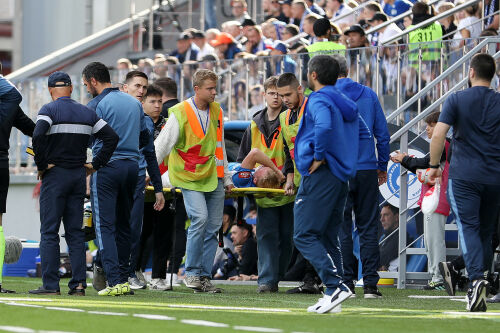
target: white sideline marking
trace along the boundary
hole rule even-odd
[[[9,326],[0,326],[0,330],[9,332],[28,333],[34,333],[35,331],[31,329],[23,327]]]
[[[465,296],[442,296],[424,295],[410,295],[407,297],[411,298],[422,299],[465,299]]]
[[[76,333],[74,332],[57,331],[49,331],[41,330],[37,332],[40,333]]]
[[[187,324],[200,326],[215,327],[229,327],[229,325],[224,323],[220,323],[202,320],[188,320],[185,319],[181,320],[181,323]]]
[[[236,307],[216,306],[212,306],[192,305],[188,305],[170,304],[169,307],[176,308],[181,308],[202,309],[223,310],[244,310],[248,311],[269,312],[290,312],[290,310],[286,309],[279,309],[265,308],[243,307]]]
[[[279,333],[284,331],[281,329],[261,327],[243,326],[234,326],[233,329],[247,331],[260,332]]]
[[[54,310],[62,311],[75,312],[85,312],[85,310],[74,308],[56,307],[45,307],[45,309]]]
[[[496,316],[500,316],[500,312],[443,312],[443,314],[451,315],[466,316],[475,316],[479,317]]]
[[[42,306],[38,305],[31,304],[27,304],[12,302],[8,302],[10,303],[5,303],[3,304],[9,305],[25,307],[42,308]]]
[[[7,301],[21,301],[38,302],[53,302],[53,300],[51,299],[30,298],[29,298],[9,297],[0,297],[0,301],[4,300]]]
[[[176,320],[176,318],[162,315],[146,314],[133,314],[133,317],[148,319],[157,320]]]
[[[113,312],[95,311],[88,311],[89,314],[107,315],[114,316],[126,316],[129,314],[117,312]]]
[[[465,303],[468,301],[464,298],[462,299],[449,299],[452,301],[466,302]]]

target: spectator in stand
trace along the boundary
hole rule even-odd
[[[193,44],[195,44],[199,49],[197,56],[197,61],[200,61],[205,55],[212,54],[215,52],[212,46],[207,43],[206,39],[206,35],[203,31],[199,30],[197,30],[192,33],[193,39]]]
[[[192,38],[191,34],[187,32],[182,32],[179,36],[177,40],[177,49],[170,55],[177,58],[181,64],[188,60],[193,60],[193,61],[197,60],[197,56],[199,49],[197,46],[192,44]]]
[[[276,0],[264,0],[263,2],[264,12],[266,15],[264,18],[265,21],[270,20],[268,19],[274,18],[286,24],[290,21],[289,20],[284,14],[281,8],[281,6],[280,1]]]
[[[255,26],[251,28],[250,28],[247,36],[248,40],[246,44],[245,45],[246,52],[250,53],[255,54],[261,51],[264,51],[268,49],[270,43],[263,37],[262,32],[260,26]]]
[[[443,28],[443,35],[447,35],[449,36],[442,38],[445,40],[449,40],[453,38],[453,34],[452,33],[456,31],[457,27],[454,22],[455,20],[454,14],[444,18],[440,20],[439,21]],[[440,14],[444,12],[454,8],[456,6],[451,2],[443,2],[439,5],[438,9],[438,13]]]
[[[392,23],[380,29],[372,35],[372,46],[376,46],[383,43],[387,40],[403,31],[394,23]],[[388,21],[388,17],[385,13],[377,12],[372,18],[368,20],[369,26],[375,27],[383,23]]]
[[[246,37],[243,34],[243,30],[241,24],[237,21],[227,21],[222,24],[222,31],[228,33],[234,38],[236,42],[240,43],[244,41],[246,41]]]
[[[471,38],[476,38],[480,36],[482,28],[481,20],[476,16],[478,12],[479,8],[478,4],[475,4],[468,7],[459,13],[459,18],[457,30],[453,37],[454,40],[459,40],[455,46],[460,48],[467,44],[464,39]],[[462,4],[466,2],[462,0],[457,4]]]
[[[168,118],[169,114],[168,113],[168,109],[173,106],[179,103],[179,101],[177,98],[177,84],[173,79],[165,77],[166,78],[160,78],[155,81],[155,85],[161,88],[162,92],[162,109],[161,114],[164,118]]]
[[[206,30],[205,34],[206,36],[206,42],[210,44],[210,42],[216,38],[216,37],[220,32],[219,30],[215,28],[211,28],[211,29]]]
[[[116,67],[118,71],[118,77],[116,78],[118,83],[123,83],[125,79],[126,74],[133,69],[133,65],[131,61],[129,59],[125,58],[121,58],[117,60],[117,67]]]
[[[258,111],[259,111],[265,108],[264,93],[264,88],[261,84],[250,87],[250,100],[251,106],[248,111],[249,115],[249,119],[252,119],[254,114]]]
[[[154,75],[155,79],[161,78],[166,76],[167,68],[167,64],[165,56],[161,55],[162,56],[155,56],[154,63]]]
[[[326,14],[323,8],[314,2],[317,2],[314,0],[305,0],[306,3],[311,12],[318,15],[322,17],[324,17]]]
[[[153,69],[155,64],[153,60],[149,58],[144,58],[139,60],[137,66],[138,66],[138,70],[144,73],[149,77],[153,72]]]
[[[231,60],[234,59],[235,55],[243,51],[239,47],[233,37],[229,33],[222,32],[216,37],[217,38],[210,43],[214,48],[219,59]]]
[[[338,43],[332,41],[334,35],[340,34],[339,28],[337,27],[326,18],[321,18],[316,21],[313,28],[314,32],[317,37],[317,41],[314,43],[306,47],[309,53],[313,53],[321,51],[325,51],[338,50],[346,49],[345,45]],[[313,56],[313,54],[310,55]]]
[[[406,0],[385,0],[384,3],[383,11],[390,17],[395,17],[406,12],[411,9],[412,5],[412,3]]]
[[[278,2],[280,3],[283,15],[287,18],[288,22],[286,23],[290,24],[294,24],[296,23],[293,17],[292,13],[292,9],[291,7],[293,0],[283,0]]]
[[[252,230],[252,226],[244,222],[232,226],[231,231],[231,238],[233,242],[235,254],[238,256],[238,273],[249,276],[257,274],[257,245]]]
[[[313,28],[316,21],[321,18],[321,17],[316,14],[309,14],[304,18],[303,27],[303,31],[308,34],[307,38],[311,44],[317,41],[317,39]]]
[[[450,148],[450,139],[447,138],[440,162],[443,166],[443,174],[441,178],[441,189],[438,207],[434,213],[424,214],[424,238],[428,261],[428,270],[432,278],[424,288],[424,290],[445,290],[444,281],[438,266],[440,262],[446,262],[445,228],[446,220],[450,212],[450,207],[446,197],[446,189],[448,181],[448,176],[449,164],[447,156],[451,153]],[[395,163],[399,163],[410,171],[416,174],[418,169],[426,169],[430,167],[429,163],[430,159],[429,155],[422,158],[412,157],[405,153],[397,153],[390,158]],[[434,112],[425,118],[427,139],[431,139],[435,127],[439,118],[440,112]],[[423,196],[431,188],[432,184],[423,183],[420,196],[418,203],[421,207]]]
[[[356,260],[353,254],[352,232],[353,228],[353,211],[355,216],[355,224],[359,233],[360,253],[364,286],[364,298],[378,298],[383,297],[377,288],[379,277],[377,273],[379,258],[379,252],[377,240],[378,226],[377,216],[378,208],[379,186],[387,181],[387,167],[390,150],[389,145],[390,137],[383,109],[375,92],[371,89],[348,78],[348,65],[345,57],[339,54],[334,54],[333,57],[339,65],[339,76],[335,87],[357,104],[359,112],[359,147],[357,169],[355,176],[349,180],[349,192],[345,206],[344,220],[339,237],[341,244],[344,268],[344,282],[351,290],[355,294],[353,281],[357,279]]]
[[[374,16],[374,14],[378,12],[382,12],[383,10],[381,6],[378,2],[372,0],[362,9],[361,13],[358,18],[360,20],[364,20],[366,21],[370,19]]]
[[[351,8],[344,3],[344,0],[327,0],[326,4],[327,16],[334,23],[339,25],[342,30],[354,24],[355,24],[355,18],[354,14],[338,19],[337,18],[346,14],[353,12]]]
[[[285,42],[289,39],[300,34],[299,29],[296,25],[292,24],[288,24],[285,28],[284,33],[283,31],[283,36],[282,40]],[[291,46],[290,44],[290,49],[297,50],[302,47],[309,45],[309,44],[306,39],[301,38],[301,39],[294,41]]]
[[[243,36],[247,39],[248,39],[248,36],[249,30],[256,26],[256,23],[251,19],[245,19],[243,23],[241,23],[241,27]],[[246,42],[246,40],[242,40],[241,43],[243,46]]]
[[[216,54],[210,54],[205,56],[201,59],[201,61],[200,68],[214,70],[219,60]]]
[[[295,24],[299,26],[300,32],[303,32],[303,28],[304,20],[306,16],[312,13],[309,9],[305,1],[303,0],[294,0],[292,3],[291,9]]]
[[[264,37],[272,41],[281,40],[282,38],[282,34],[285,29],[286,25],[285,23],[274,18],[272,18],[264,22],[261,26]]]
[[[364,31],[360,25],[356,24],[347,29],[344,33],[347,37],[347,47],[348,49],[359,48],[367,46],[367,39]]]
[[[174,56],[168,56],[165,62],[168,66],[166,76],[171,78],[175,80],[177,82],[179,82],[180,78],[180,70],[181,68],[179,60]]]
[[[251,18],[247,11],[247,2],[244,0],[232,0],[231,3],[231,7],[232,13],[236,21],[238,21],[242,24],[245,19],[251,19]]]
[[[275,75],[286,73],[295,73],[296,63],[287,53],[287,47],[283,42],[279,41],[275,41],[271,49],[270,54],[272,56],[283,56],[281,57],[273,57],[272,60],[275,64]]]
[[[488,16],[496,12],[498,12],[499,8],[499,4],[500,0],[485,0],[484,3],[484,17]],[[496,32],[499,28],[499,15],[498,13],[496,14],[491,16],[487,18],[486,18],[484,23],[485,29],[494,29]]]

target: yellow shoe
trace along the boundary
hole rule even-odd
[[[102,290],[98,292],[98,295],[101,296],[119,296],[123,294],[122,291],[122,285],[116,285],[112,287],[109,286]]]
[[[122,294],[125,295],[132,295],[135,293],[131,290],[129,282],[125,282],[127,283],[120,284],[116,286],[120,288]]]

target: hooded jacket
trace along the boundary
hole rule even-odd
[[[296,139],[295,146],[296,165],[299,172],[302,176],[310,176],[308,170],[314,159],[319,161],[325,160],[332,174],[344,182],[348,180],[354,176],[358,157],[359,127],[358,109],[355,103],[337,90],[334,86],[328,85],[310,95],[306,105]]]
[[[389,145],[390,137],[385,116],[377,96],[373,90],[356,82],[349,78],[338,79],[335,87],[356,103],[359,113],[359,148],[357,170],[377,170],[386,171],[390,152],[390,147]],[[377,155],[375,152],[375,138],[376,139]]]

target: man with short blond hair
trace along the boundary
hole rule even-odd
[[[170,116],[165,126],[155,142],[157,159],[160,164],[168,155],[169,178],[172,185],[181,189],[187,214],[191,222],[188,232],[186,251],[186,276],[183,283],[188,287],[200,292],[222,292],[211,283],[211,271],[215,256],[217,241],[216,235],[222,223],[224,200],[224,187],[229,191],[234,187],[231,180],[231,176],[227,170],[227,161],[224,142],[223,121],[223,110],[215,100],[218,77],[212,70],[202,69],[196,71],[192,77],[194,96],[170,108]]]

